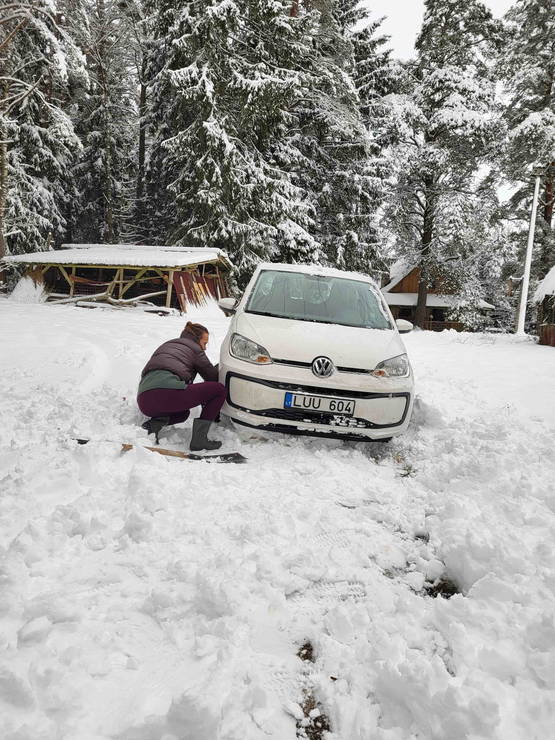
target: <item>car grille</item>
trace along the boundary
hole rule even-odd
[[[277,359],[273,358],[273,363],[289,366],[296,367],[300,367],[310,369],[312,368],[312,362],[305,362],[281,359]],[[349,373],[364,374],[371,374],[372,370],[367,369],[344,367],[346,366],[335,366],[335,369],[339,372]]]

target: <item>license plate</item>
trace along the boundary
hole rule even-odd
[[[286,409],[310,412],[319,412],[340,414],[344,416],[353,416],[355,408],[355,401],[350,399],[344,399],[310,395],[287,392],[284,399],[284,408]]]

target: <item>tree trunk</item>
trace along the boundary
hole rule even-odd
[[[110,122],[107,116],[110,97],[110,85],[106,44],[106,35],[107,29],[106,12],[104,0],[96,0],[96,9],[99,21],[100,37],[97,48],[98,68],[98,82],[101,92],[101,97],[104,110],[102,119],[104,143],[104,179],[102,196],[104,203],[104,227],[102,231],[103,240],[109,243],[114,243],[116,239],[114,223],[114,209],[112,183],[112,145],[110,131]]]
[[[423,226],[420,256],[420,274],[418,290],[418,296],[415,315],[415,324],[422,329],[426,328],[427,313],[426,308],[428,289],[429,274],[427,264],[433,236],[434,222],[434,212],[432,188],[433,188],[433,180],[427,177],[424,182],[426,202],[423,219]]]
[[[139,106],[139,128],[138,151],[138,164],[136,194],[136,213],[139,220],[143,217],[144,178],[145,173],[146,135],[146,126],[145,119],[147,108],[147,86],[145,82],[145,60],[143,60],[141,67],[140,81]]]
[[[4,234],[6,233],[5,219],[5,215],[7,195],[8,180],[6,130],[0,117],[0,260],[6,255],[7,248]]]
[[[553,258],[551,252],[552,243],[550,231],[552,227],[555,197],[552,170],[555,165],[555,162],[548,168],[548,172],[544,186],[544,200],[542,216],[548,231],[543,238],[543,247],[540,258],[541,262],[541,271],[542,277],[547,273],[552,266],[552,262]]]
[[[6,228],[5,217],[8,186],[7,145],[7,133],[4,116],[2,110],[3,105],[2,101],[6,98],[8,93],[7,82],[4,82],[1,89],[0,108],[0,259],[6,255],[7,247],[5,238]]]
[[[552,228],[553,215],[555,202],[554,183],[553,179],[549,174],[545,182],[545,197],[543,213],[543,217],[549,229]],[[555,167],[555,163],[553,163],[552,167]]]
[[[428,291],[428,276],[426,267],[423,263],[420,268],[420,278],[418,288],[418,295],[415,316],[415,324],[422,329],[426,329],[427,315],[426,307]]]

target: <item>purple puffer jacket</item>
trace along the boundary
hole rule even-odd
[[[155,351],[142,372],[141,377],[153,370],[169,370],[187,383],[192,383],[198,372],[205,381],[218,381],[218,370],[210,361],[193,334],[184,330],[179,338],[167,341]]]

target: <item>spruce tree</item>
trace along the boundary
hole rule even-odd
[[[508,39],[502,50],[499,67],[505,90],[505,117],[508,129],[506,145],[502,153],[501,164],[504,174],[518,186],[510,202],[510,218],[521,218],[523,227],[517,236],[522,258],[525,247],[534,175],[541,174],[541,196],[536,227],[536,235],[532,274],[534,279],[542,278],[555,262],[555,237],[553,220],[555,199],[555,8],[553,0],[517,0],[506,16]],[[522,271],[522,259],[512,269]]]
[[[67,102],[72,79],[84,74],[81,57],[63,28],[51,2],[38,0],[31,5],[13,5],[0,8],[0,26],[2,33],[0,44],[0,256],[5,250],[15,253],[42,250],[63,237],[66,226],[64,212],[75,193],[70,171],[79,150],[79,142],[70,119],[61,107]]]
[[[477,182],[478,169],[501,134],[495,106],[495,86],[490,61],[502,37],[499,26],[481,1],[475,0],[426,0],[424,22],[416,44],[417,59],[407,67],[406,92],[395,98],[396,111],[391,132],[397,143],[391,150],[391,160],[396,169],[396,188],[388,209],[389,221],[396,236],[399,252],[421,272],[415,323],[423,327],[425,322],[427,293],[433,281],[449,282],[451,291],[472,293],[480,277],[478,269],[480,241],[461,239],[462,227],[472,223],[481,204],[490,200],[495,210],[495,193],[491,185]]]
[[[75,5],[67,11],[77,13],[77,20],[84,16],[87,21],[80,27],[74,22],[73,27],[86,58],[88,77],[86,85],[75,90],[73,112],[76,129],[83,146],[81,157],[73,171],[74,179],[79,194],[72,207],[72,238],[79,241],[116,243],[121,240],[133,210],[135,179],[135,144],[137,128],[136,75],[133,65],[133,52],[135,41],[124,4],[115,0],[81,0],[80,6]]]
[[[287,172],[287,161],[298,158],[293,146],[283,146],[285,128],[291,123],[291,110],[305,92],[298,60],[308,53],[303,27],[289,16],[289,3],[284,0],[231,0],[227,3],[182,2],[169,7],[157,0],[149,5],[153,49],[147,66],[151,72],[148,121],[153,135],[146,176],[151,194],[160,173],[162,177],[162,190],[150,211],[151,230],[162,224],[171,243],[223,248],[230,253],[241,277],[262,259],[274,259],[288,249],[291,259],[315,258],[318,246],[308,233],[309,213],[300,191]],[[160,45],[167,51],[162,66],[156,59]],[[297,60],[293,69],[287,59]]]
[[[306,68],[310,73],[310,85],[307,97],[297,112],[299,133],[295,142],[303,156],[297,177],[309,196],[314,212],[313,236],[322,244],[328,262],[344,268],[372,272],[379,268],[381,260],[377,227],[377,216],[383,192],[383,184],[375,163],[377,152],[374,135],[366,126],[373,97],[379,94],[370,73],[371,66],[380,66],[375,51],[379,41],[371,39],[375,28],[356,33],[353,25],[365,16],[354,1],[322,0],[315,4],[317,11],[315,22],[313,50],[306,58]],[[298,17],[304,15],[302,6]]]

